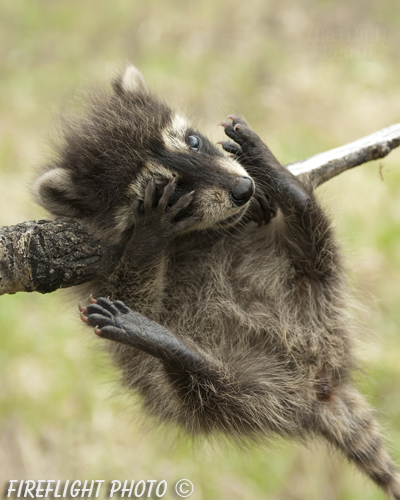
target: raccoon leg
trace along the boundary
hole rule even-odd
[[[160,198],[157,203],[155,182],[152,178],[146,188],[142,208],[138,199],[135,199],[132,205],[131,215],[134,221],[134,230],[117,265],[110,273],[106,273],[104,278],[95,293],[113,297],[122,296],[129,300],[130,305],[146,314],[155,314],[162,299],[166,266],[166,254],[169,241],[181,232],[187,229],[198,220],[194,217],[189,217],[178,222],[174,222],[174,218],[191,203],[194,191],[183,196],[174,204],[170,207],[170,201],[174,193],[176,184],[176,177],[166,185]],[[135,279],[128,281],[123,277],[127,274],[135,276]]]
[[[269,149],[258,136],[249,126],[243,118],[230,114],[231,124],[223,122],[221,124],[225,129],[225,133],[238,144],[222,141],[222,145],[224,149],[230,152],[235,151],[235,154],[239,156],[239,160],[247,169],[259,182],[263,191],[270,195],[273,201],[277,202],[279,207],[284,211],[288,208],[292,211],[295,209],[300,209],[307,206],[310,190],[295,176],[287,169],[283,167]]]
[[[384,443],[371,409],[360,394],[354,388],[347,386],[342,386],[335,391],[327,401],[319,401],[315,419],[310,426],[310,430],[318,435],[322,435],[327,441],[340,451],[363,472],[368,476],[393,499],[400,500],[400,474],[385,448]]]
[[[288,436],[294,436],[305,429],[300,428],[299,407],[308,414],[312,408],[302,393],[301,388],[303,381],[298,372],[289,372],[272,353],[261,352],[259,347],[241,352],[200,351],[189,339],[183,341],[159,324],[130,309],[120,301],[113,302],[100,297],[85,308],[81,308],[83,321],[94,327],[97,335],[128,347],[117,351],[124,382],[131,387],[135,386],[144,397],[144,404],[150,413],[179,425],[192,434],[222,432],[240,437],[249,436],[255,437],[273,432]],[[141,356],[141,366],[133,370],[136,349],[148,354],[147,364]],[[270,372],[265,366],[274,366]]]
[[[329,285],[325,288],[328,294],[330,287],[328,281],[337,279],[341,269],[335,239],[328,220],[314,196],[312,187],[304,183],[283,166],[279,162],[259,137],[248,125],[245,120],[230,114],[231,123],[222,123],[226,133],[235,143],[227,141],[222,144],[223,148],[230,152],[234,151],[241,163],[256,181],[256,186],[268,195],[272,201],[282,212],[284,224],[278,224],[277,238],[287,249],[299,277],[304,277],[314,284],[323,283]]]
[[[101,337],[139,349],[159,359],[169,366],[176,366],[188,371],[197,371],[203,367],[204,361],[201,355],[192,351],[165,328],[137,312],[131,310],[121,301],[112,302],[105,298],[91,299],[92,303],[85,308],[80,307],[82,320],[95,328],[95,333]]]

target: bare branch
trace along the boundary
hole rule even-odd
[[[13,226],[0,228],[0,294],[13,293],[20,291],[48,293],[60,288],[68,287],[92,280],[101,263],[102,251],[100,244],[89,235],[78,222],[71,219],[57,219],[53,220],[29,221]]]
[[[58,219],[54,220],[29,221],[13,226],[0,228],[0,294],[11,294],[19,291],[48,293],[60,288],[65,288],[87,282],[94,278],[98,270],[104,263],[105,249],[101,247],[100,243],[87,233],[80,223],[71,219]],[[310,176],[315,186],[319,185],[338,174],[360,164],[386,156],[391,150],[400,145],[400,124],[396,124],[344,146],[319,154],[305,160],[288,165],[293,174]]]
[[[393,149],[400,145],[400,124],[395,124],[348,144],[316,155],[301,161],[287,165],[290,171],[295,175],[300,175],[304,174],[310,177],[315,187],[335,176],[347,170],[364,163],[384,157]]]

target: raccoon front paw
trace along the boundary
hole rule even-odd
[[[229,141],[219,141],[224,150],[239,157],[241,161],[244,165],[248,162],[254,163],[263,154],[264,144],[256,133],[250,128],[245,119],[236,115],[229,115],[228,117],[232,123],[222,122],[219,124],[224,127],[226,135],[235,141],[234,143]]]
[[[293,211],[293,207],[299,210],[303,211],[307,209],[311,198],[309,188],[305,185],[286,168],[282,166],[269,149],[255,132],[248,125],[244,118],[234,115],[228,115],[232,123],[224,122],[221,123],[225,130],[226,135],[236,142],[225,141],[221,141],[222,147],[228,152],[235,155],[239,162],[243,165],[253,178],[257,180],[263,192],[268,194],[277,204],[280,208],[284,207],[287,212]]]
[[[276,216],[277,212],[277,207],[267,195],[263,194],[255,196],[252,201],[248,211],[245,216],[245,221],[255,221],[259,228],[260,226],[269,224],[272,219]]]
[[[221,122],[226,134],[237,142],[225,141],[219,141],[225,151],[229,153],[235,158],[237,158],[244,167],[248,168],[259,163],[262,157],[262,149],[264,145],[258,136],[248,125],[244,119],[235,115],[229,115],[228,118],[232,119],[232,123]],[[259,227],[264,224],[266,225],[276,216],[277,208],[271,198],[265,193],[255,194],[245,218],[248,221],[253,221],[257,223]]]
[[[176,189],[177,178],[171,179],[165,187],[161,197],[157,203],[156,198],[156,187],[154,178],[152,178],[147,185],[142,206],[140,201],[136,198],[132,206],[135,227],[134,232],[134,239],[136,243],[139,237],[148,239],[150,234],[154,235],[160,243],[163,240],[168,240],[192,226],[198,221],[198,217],[190,216],[178,221],[174,219],[179,215],[181,215],[183,210],[188,207],[192,200],[195,190],[183,196],[175,203],[171,205],[171,199]]]

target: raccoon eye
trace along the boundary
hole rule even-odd
[[[189,146],[195,151],[198,151],[200,148],[202,144],[202,143],[201,139],[197,136],[189,136],[188,139]]]

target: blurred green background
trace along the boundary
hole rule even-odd
[[[59,109],[74,107],[73,100],[92,84],[105,84],[127,59],[141,68],[151,88],[190,117],[216,141],[224,137],[217,123],[231,112],[242,112],[283,162],[288,163],[340,145],[400,121],[400,68],[398,63],[400,40],[400,1],[342,1],[247,0],[155,1],[0,0],[0,224],[7,225],[45,216],[28,194],[35,168],[49,152],[47,138],[52,135],[54,118]],[[0,298],[0,489],[10,479],[167,479],[170,492],[176,479],[189,478],[196,487],[192,499],[350,500],[383,498],[382,494],[353,467],[331,454],[324,446],[305,446],[279,441],[270,449],[251,447],[243,451],[228,443],[192,442],[140,425],[140,408],[134,396],[124,395],[116,382],[118,376],[92,335],[79,324],[77,306],[64,291],[46,296],[21,293]],[[363,336],[367,343],[359,350],[366,367],[359,384],[377,410],[395,458],[400,459],[400,153],[395,151],[387,158],[345,173],[320,189],[325,205],[330,209],[346,253],[352,285],[365,303]],[[382,162],[384,183],[378,173]]]

